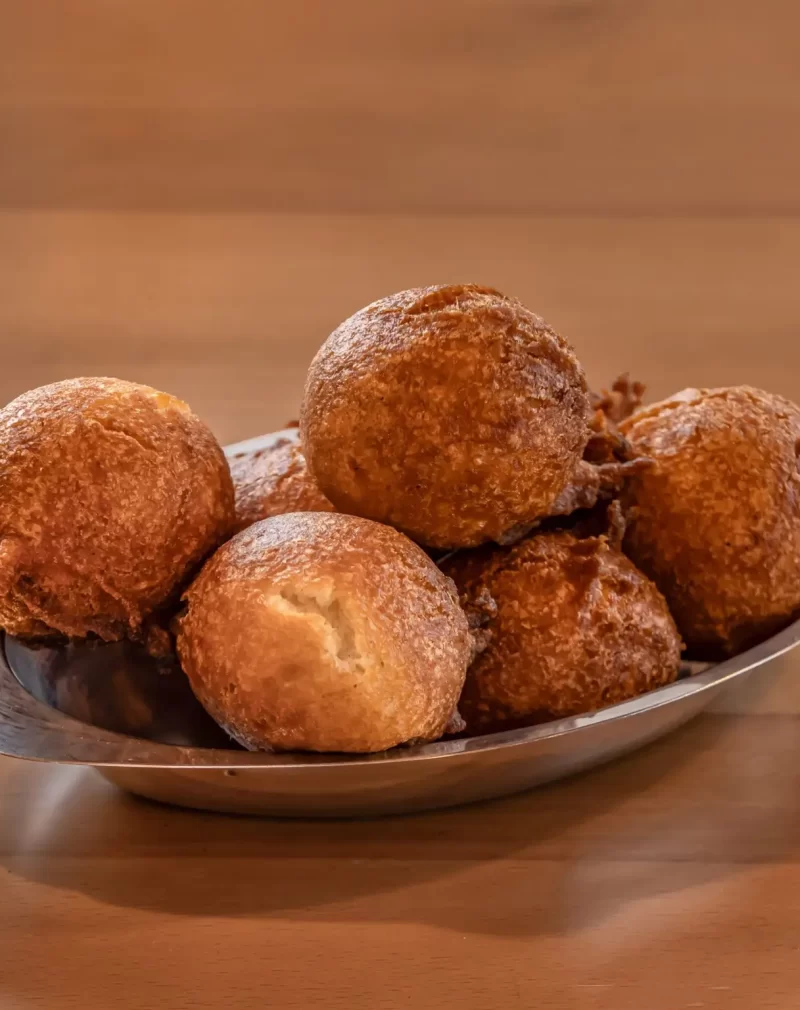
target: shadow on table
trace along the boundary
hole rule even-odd
[[[57,773],[30,772],[15,803],[23,815],[0,829],[0,862],[13,875],[115,905],[182,915],[330,921],[423,922],[462,932],[525,936],[567,933],[600,923],[632,902],[701,885],[746,865],[792,859],[800,825],[800,735],[794,718],[705,716],[670,737],[602,769],[516,797],[435,813],[371,821],[329,822],[258,820],[172,809],[126,796],[84,769],[62,769]]]

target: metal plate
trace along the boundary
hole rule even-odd
[[[18,758],[93,766],[124,789],[171,804],[237,813],[318,817],[371,816],[449,806],[514,793],[593,767],[635,749],[667,733],[696,715],[728,684],[800,644],[800,621],[745,653],[630,701],[587,715],[470,739],[457,739],[365,756],[344,756],[250,753],[235,746],[200,708],[179,668],[161,669],[130,644],[81,643],[61,648],[34,648],[7,637],[0,655],[0,754]],[[277,435],[229,447],[228,454],[269,444]]]
[[[43,761],[90,765],[125,789],[158,800],[185,806],[240,813],[311,817],[370,816],[448,806],[513,793],[595,766],[650,742],[695,716],[728,684],[800,644],[800,621],[744,654],[634,700],[587,715],[476,738],[451,740],[369,756],[260,755],[229,747],[203,747],[217,728],[209,725],[180,680],[179,670],[160,674],[129,646],[87,645],[37,650],[7,638],[0,666],[0,754]],[[123,726],[156,739],[130,736],[96,724]],[[60,709],[95,720],[95,724],[77,720]]]

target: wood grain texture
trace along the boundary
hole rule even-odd
[[[800,976],[793,949],[800,913],[798,726],[795,717],[717,717],[707,717],[636,756],[568,782],[504,801],[432,815],[356,823],[271,822],[186,813],[125,798],[88,771],[1,764],[0,779],[4,805],[0,828],[0,947],[3,959],[0,991],[10,1007],[121,1007],[251,1007],[263,1001],[273,1007],[390,1008],[407,1005],[424,1008],[553,1006],[616,1010],[702,1006],[713,1008],[789,1007]]]
[[[630,214],[686,211],[799,213],[800,141],[793,127],[800,103],[796,50],[800,11],[794,0],[655,0],[472,0],[383,4],[360,0],[266,4],[256,0],[230,0],[223,14],[213,0],[178,0],[125,4],[112,0],[4,4],[0,49],[0,201],[5,207],[425,211],[554,211]]]
[[[362,305],[391,292],[418,284],[478,280],[519,296],[573,341],[592,381],[601,386],[626,369],[648,383],[651,397],[662,397],[688,385],[756,384],[800,400],[800,342],[797,338],[796,264],[800,261],[800,221],[785,218],[633,220],[549,217],[111,213],[0,212],[0,334],[8,351],[0,378],[0,396],[4,401],[33,385],[77,374],[105,373],[158,385],[189,400],[227,442],[278,428],[298,409],[306,367],[320,343],[339,322]]]

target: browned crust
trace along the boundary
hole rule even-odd
[[[590,401],[584,374],[569,344],[518,301],[478,285],[452,285],[406,291],[374,303],[344,322],[326,341],[309,369],[301,420],[303,443],[310,469],[326,496],[341,510],[390,523],[428,546],[447,548],[500,539],[511,527],[532,522],[545,513],[571,478],[589,436]]]
[[[655,468],[637,475],[626,498],[633,510],[625,540],[625,551],[655,580],[665,594],[692,656],[715,659],[733,654],[776,631],[800,611],[800,475],[798,471],[798,440],[800,436],[800,410],[787,399],[744,386],[707,390],[687,390],[638,412],[621,426],[634,448],[656,460]]]
[[[581,539],[567,532],[535,535],[511,549],[489,548],[457,554],[443,564],[469,602],[489,593],[497,610],[487,615],[488,644],[471,665],[458,708],[472,733],[588,712],[633,697],[674,680],[679,672],[681,641],[665,602],[655,586],[602,536]]]
[[[584,460],[579,463],[571,481],[553,503],[544,518],[551,518],[570,515],[576,511],[593,508],[599,502],[612,500],[620,495],[629,481],[652,466],[652,461],[645,457],[638,457],[624,462],[590,463]]]
[[[93,633],[108,641],[139,632],[146,615],[165,604],[202,559],[229,533],[233,516],[233,491],[225,458],[211,432],[181,401],[147,387],[108,378],[78,378],[24,393],[0,412],[0,626],[12,634],[24,636],[59,634],[81,637]]]
[[[596,410],[590,424],[590,435],[582,459],[578,461],[571,478],[543,515],[535,523],[522,524],[506,532],[499,541],[502,545],[511,546],[538,528],[573,527],[577,521],[606,529],[606,517],[609,506],[620,500],[628,483],[637,475],[653,465],[653,461],[636,452],[617,427],[617,420],[626,416],[639,405],[645,388],[642,383],[630,381],[626,374],[614,381],[611,393],[591,394]],[[624,517],[621,513],[618,520],[623,521]],[[591,510],[593,515],[583,515]]]
[[[471,635],[453,585],[418,547],[394,530],[369,521],[333,513],[296,513],[262,520],[236,536],[213,556],[185,595],[188,611],[179,622],[177,641],[180,658],[198,699],[223,727],[246,747],[370,753],[411,741],[437,739],[453,717],[472,647]]]
[[[299,433],[295,428],[269,447],[238,453],[229,460],[235,495],[236,531],[243,529],[257,521],[273,516],[298,511],[333,511],[334,507],[321,491],[308,470],[299,441]]]
[[[602,413],[611,425],[616,426],[636,412],[642,405],[646,386],[642,382],[631,380],[628,373],[622,373],[612,384],[610,390],[603,388],[599,394],[592,393],[592,406],[594,410]]]
[[[522,539],[537,528],[570,525],[588,510],[595,510],[603,523],[607,508],[612,502],[620,500],[628,483],[638,474],[653,466],[653,461],[636,452],[605,411],[598,408],[591,423],[591,434],[582,459],[578,461],[571,478],[543,515],[533,523],[521,524],[509,530],[498,540],[502,545],[510,546]],[[636,382],[635,387],[642,391],[642,385]],[[614,386],[623,382],[620,378]]]

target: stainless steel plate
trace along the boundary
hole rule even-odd
[[[126,790],[169,803],[230,812],[286,816],[371,816],[447,806],[513,793],[593,767],[654,740],[698,714],[727,684],[800,644],[800,621],[740,656],[634,700],[587,715],[477,738],[452,740],[368,756],[260,755],[237,749],[224,738],[194,702],[178,670],[160,673],[130,646],[87,645],[35,650],[8,638],[0,664],[0,754],[43,761],[89,765]],[[126,727],[139,737],[118,732]]]
[[[467,739],[457,739],[367,756],[278,755],[246,752],[233,744],[200,708],[179,668],[161,669],[130,644],[81,643],[63,648],[35,648],[6,637],[0,652],[0,754],[18,758],[93,766],[109,780],[134,793],[178,805],[238,813],[316,817],[371,816],[448,806],[513,793],[585,770],[640,747],[688,721],[711,702],[726,685],[800,645],[799,621],[740,656],[707,668],[639,698],[594,713],[532,727]],[[269,438],[229,447],[228,454],[269,444]]]

